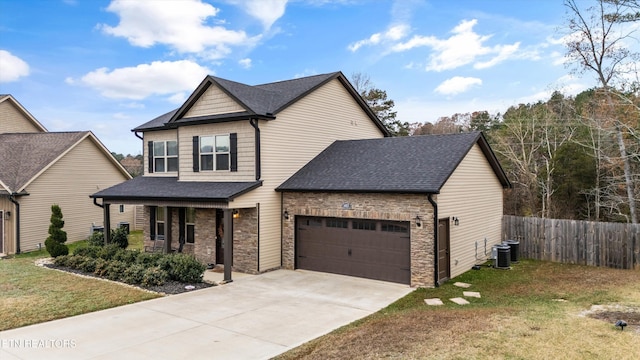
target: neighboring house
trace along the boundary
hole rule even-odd
[[[450,231],[451,269],[444,270],[439,281],[471,268],[474,262],[486,259],[484,239],[489,249],[501,239],[502,191],[509,183],[482,135],[478,133],[437,137],[393,138],[342,74],[337,72],[291,80],[251,86],[208,75],[182,106],[134,129],[144,140],[145,175],[91,195],[104,204],[106,224],[110,215],[110,204],[145,204],[145,246],[191,253],[203,262],[232,264],[234,271],[259,273],[278,268],[303,268],[374,278],[420,286],[434,286],[435,223],[442,219],[442,226],[449,225],[450,217],[457,216],[461,225]],[[359,251],[368,253],[363,260],[368,263],[354,270],[353,262],[363,261]],[[343,243],[356,238],[358,243],[350,246]],[[473,246],[479,245],[476,259]],[[404,260],[387,261],[390,257]]]
[[[48,235],[52,204],[57,204],[62,208],[65,224],[63,230],[67,231],[68,242],[87,239],[92,225],[102,225],[103,211],[94,205],[89,195],[99,189],[103,189],[131,178],[98,139],[90,131],[76,132],[49,132],[10,95],[0,96],[0,174],[0,253],[11,254],[41,248]],[[133,208],[121,206],[114,215],[114,221],[129,222],[133,221]]]

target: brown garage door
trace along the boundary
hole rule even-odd
[[[296,268],[361,277],[407,284],[410,284],[410,245],[409,222],[394,222],[373,220],[311,217],[296,217]]]

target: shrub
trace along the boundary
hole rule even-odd
[[[64,227],[63,215],[59,206],[54,204],[51,207],[50,225],[48,231],[49,235],[45,241],[45,246],[48,253],[54,258],[63,255],[68,255],[69,251],[67,246],[63,244],[67,239],[67,233],[61,229]]]
[[[116,281],[120,281],[123,276],[125,271],[128,267],[127,264],[121,261],[111,260],[113,261],[109,261],[108,265],[106,266],[105,273],[103,276],[110,280]]]
[[[110,260],[115,256],[118,251],[120,251],[120,247],[114,244],[110,244],[103,247],[97,252],[97,256],[105,260]]]
[[[107,269],[110,262],[106,260],[101,258],[97,258],[95,262],[95,268],[93,273],[98,276],[103,276],[107,273]]]
[[[84,257],[83,261],[78,264],[78,269],[84,271],[82,272],[90,273],[94,273],[94,272],[96,268],[96,259],[91,257]]]
[[[119,246],[120,248],[125,249],[128,247],[128,239],[126,230],[123,228],[119,228],[111,230],[111,244],[115,244]]]
[[[69,256],[70,255],[63,255],[56,257],[53,261],[55,265],[59,266],[66,267],[67,265],[66,266]]]
[[[138,264],[132,264],[123,272],[122,277],[122,281],[128,284],[140,284],[143,280],[144,275],[147,269],[142,265]]]
[[[99,247],[103,247],[104,245],[104,233],[100,231],[94,231],[87,239],[89,245],[92,246]]]
[[[80,265],[84,262],[85,258],[84,256],[75,255],[71,255],[67,257],[66,266],[72,269],[80,270]]]
[[[97,246],[90,245],[90,246],[76,248],[73,253],[75,255],[85,256],[87,257],[96,258],[98,257],[98,253],[101,249],[101,247]]]
[[[138,251],[129,250],[123,249],[119,249],[112,258],[113,260],[122,261],[128,264],[134,264],[136,261],[138,255]]]
[[[144,286],[157,286],[162,285],[168,280],[169,276],[167,272],[156,266],[146,269],[144,273],[141,284]]]
[[[169,274],[171,279],[181,282],[190,283],[197,283],[202,282],[202,278],[206,267],[192,256],[185,254],[175,254],[170,256],[166,256],[170,259],[170,265]]]
[[[137,255],[136,259],[136,263],[142,265],[147,268],[155,266],[157,266],[159,260],[164,255],[160,254],[152,253],[138,252]]]

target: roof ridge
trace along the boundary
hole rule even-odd
[[[299,81],[301,80],[308,79],[316,77],[320,77],[327,76],[331,75],[332,76],[341,72],[337,71],[336,72],[326,73],[300,77],[292,79],[283,80],[272,82],[254,85],[258,87],[279,84],[289,82]]]

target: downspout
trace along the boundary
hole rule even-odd
[[[15,206],[15,212],[16,222],[15,220],[16,228],[16,254],[20,254],[21,253],[20,246],[20,206],[19,202],[15,199],[15,194],[10,194],[9,199]]]
[[[260,130],[258,126],[258,119],[254,118],[250,118],[249,122],[251,126],[255,129],[255,166],[256,180],[261,180],[261,164],[260,141]]]
[[[432,195],[434,194],[428,194],[428,200],[433,207],[434,215],[434,232],[433,230],[434,238],[434,283],[435,287],[439,287],[438,276],[438,207],[437,203],[433,200]]]
[[[109,243],[110,243],[111,238],[110,229],[110,212],[109,207],[104,205],[104,199],[102,204],[97,203],[97,198],[93,197],[93,204],[103,209],[103,220],[104,224],[103,229],[104,233],[105,245]]]
[[[134,135],[141,140],[145,141],[144,140],[144,139],[143,137],[139,135],[137,131],[134,131]]]

